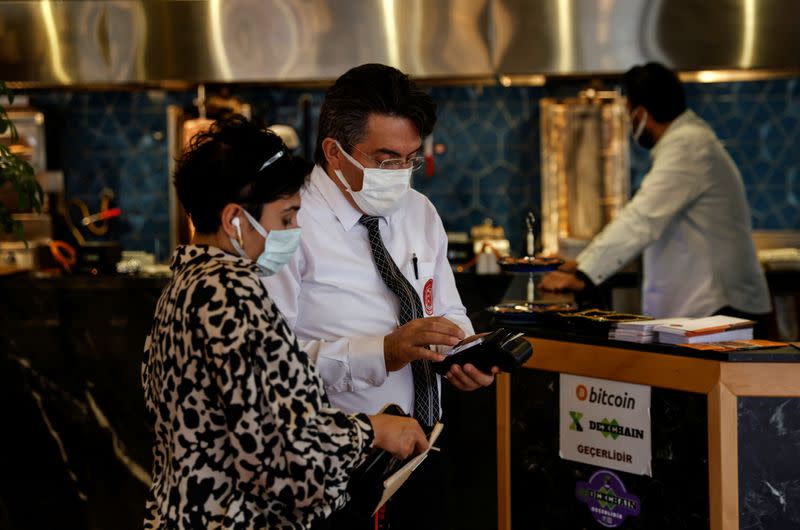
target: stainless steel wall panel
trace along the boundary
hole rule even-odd
[[[799,0],[152,0],[0,1],[0,78],[14,82],[53,85],[184,82],[295,82],[332,80],[350,67],[367,62],[389,63],[421,79],[490,79],[496,76],[575,75],[622,72],[634,64],[656,59],[683,71],[714,69],[745,72],[800,70],[800,34],[792,27],[800,15]]]
[[[489,0],[271,0],[81,1],[62,2],[42,1],[0,2],[0,77],[8,81],[64,84],[178,81],[208,81],[271,82],[334,79],[349,67],[368,62],[390,63],[419,78],[491,76],[488,36]]]
[[[493,6],[493,65],[498,74],[507,75],[535,73],[568,75],[624,71],[634,64],[656,59],[680,70],[731,69],[800,69],[800,34],[793,28],[800,14],[800,2],[788,0],[496,0]]]

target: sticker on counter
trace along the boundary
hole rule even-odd
[[[651,461],[651,422],[650,417],[651,387],[599,379],[560,374],[560,458],[602,467],[620,470],[635,474],[652,476]]]
[[[639,516],[641,507],[640,498],[628,492],[620,477],[608,470],[601,470],[594,473],[587,482],[580,481],[576,483],[576,498],[587,505],[594,519],[603,526],[609,528],[615,528],[621,526],[629,516]]]
[[[423,290],[423,299],[424,303],[425,313],[429,316],[433,315],[433,279],[429,279],[425,284]]]

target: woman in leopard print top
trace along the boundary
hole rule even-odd
[[[142,374],[146,406],[154,427],[153,483],[146,505],[145,529],[295,529],[306,528],[345,504],[348,475],[363,461],[373,444],[404,456],[425,446],[424,436],[414,420],[382,416],[348,415],[329,406],[318,374],[259,279],[281,256],[273,251],[270,260],[252,260],[273,247],[269,239],[277,231],[296,226],[300,187],[305,183],[305,168],[289,155],[279,138],[238,117],[216,124],[211,131],[195,139],[174,177],[178,194],[197,231],[192,244],[177,248],[172,260],[173,279],[161,294],[146,347]],[[266,241],[252,222],[269,231]]]

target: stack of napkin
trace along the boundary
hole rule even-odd
[[[684,322],[690,319],[682,318],[667,318],[667,319],[621,322],[614,325],[609,332],[609,338],[615,340],[640,343],[650,343],[655,342],[657,335],[654,329],[656,326]]]

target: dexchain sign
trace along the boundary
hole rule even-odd
[[[651,460],[650,387],[605,380],[560,374],[560,454],[562,458],[637,474],[651,475]]]

